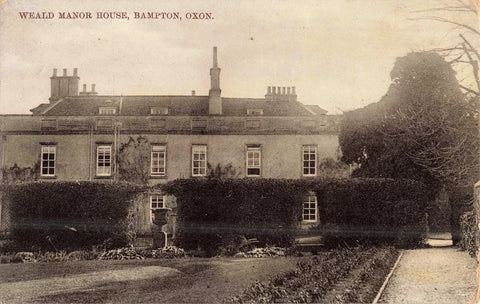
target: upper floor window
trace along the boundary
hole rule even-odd
[[[154,176],[165,176],[166,172],[166,146],[164,145],[152,145],[151,150],[151,175]]]
[[[314,195],[309,195],[304,199],[303,206],[302,218],[304,222],[316,222],[317,220],[317,197]]]
[[[150,114],[153,115],[167,115],[168,113],[168,108],[164,107],[151,107],[150,110]]]
[[[247,146],[246,159],[246,175],[249,176],[260,176],[261,174],[261,151],[260,146],[256,145],[254,146]]]
[[[193,145],[192,148],[192,176],[206,176],[207,160],[207,146],[205,145]]]
[[[114,107],[99,107],[99,114],[102,115],[115,115],[116,113],[116,108]]]
[[[316,176],[316,171],[317,147],[313,145],[309,145],[307,146],[303,146],[302,160],[303,166],[303,176]]]
[[[41,176],[55,176],[55,172],[56,152],[56,146],[54,145],[42,145],[41,154]]]
[[[255,116],[259,116],[263,115],[263,109],[247,109],[247,115]]]
[[[112,161],[111,152],[111,145],[98,145],[97,148],[97,158],[96,175],[99,176],[111,176]]]

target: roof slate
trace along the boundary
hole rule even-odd
[[[117,107],[117,112],[121,115],[144,116],[150,116],[150,107],[155,107],[168,108],[168,115],[177,116],[204,116],[208,115],[208,96],[100,96],[77,96],[65,98],[42,115],[51,116],[87,116],[98,115],[99,107]],[[278,101],[274,101],[258,98],[228,98],[222,97],[223,116],[247,116],[247,109],[263,109],[263,116],[313,116],[312,112],[318,114],[326,114],[326,111],[317,106],[306,106],[299,102]],[[43,104],[38,107],[31,110],[34,115],[39,115],[45,108]]]

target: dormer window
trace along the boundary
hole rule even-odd
[[[99,114],[102,115],[115,115],[116,113],[116,108],[114,107],[99,107]]]
[[[247,109],[247,115],[250,116],[259,116],[263,115],[263,109]]]
[[[168,108],[164,107],[151,107],[150,110],[150,114],[153,115],[168,115]]]

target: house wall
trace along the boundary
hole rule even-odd
[[[133,138],[141,136],[147,139],[149,143],[165,144],[167,148],[166,176],[161,178],[151,178],[148,183],[152,185],[180,178],[190,178],[192,167],[192,145],[199,144],[207,145],[207,162],[214,168],[218,165],[224,168],[230,164],[235,172],[235,177],[246,177],[246,146],[252,144],[261,146],[261,178],[282,178],[293,179],[302,178],[302,145],[317,145],[317,162],[324,158],[330,157],[336,159],[339,145],[337,133],[319,123],[315,129],[302,129],[301,123],[295,123],[298,128],[294,131],[279,128],[283,120],[292,118],[255,118],[262,120],[262,130],[251,130],[225,129],[220,133],[207,130],[192,130],[192,117],[181,117],[166,124],[173,129],[165,130],[149,130],[119,129],[115,136],[115,129],[99,129],[95,117],[79,117],[63,118],[53,124],[45,124],[44,118],[28,116],[2,116],[0,120],[1,125],[0,134],[1,145],[0,150],[3,168],[9,168],[16,164],[20,167],[32,167],[40,163],[42,143],[52,143],[56,145],[55,177],[40,178],[47,181],[54,180],[65,181],[88,180],[97,180],[96,171],[96,144],[101,143],[111,143],[113,149],[117,137],[117,147]],[[144,199],[136,204],[137,234],[148,235],[152,227],[150,216],[150,203],[147,194]],[[175,235],[176,205],[174,197],[165,197],[165,206],[172,209],[169,223],[162,229],[171,235]],[[123,122],[124,129],[128,124],[145,129],[145,119],[130,117],[126,117]],[[224,120],[227,125],[230,120],[240,121],[236,124],[242,127],[246,118],[228,118],[216,117],[215,121]],[[183,131],[179,131],[176,121],[179,122]],[[216,126],[210,122],[207,126]],[[315,224],[310,222],[306,227]],[[112,180],[114,176],[105,178]]]

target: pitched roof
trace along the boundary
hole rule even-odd
[[[67,97],[62,100],[43,113],[46,108],[43,104],[36,108],[31,110],[34,115],[63,116],[90,116],[99,114],[99,107],[117,107],[117,112],[123,115],[146,116],[151,115],[150,108],[153,107],[168,108],[168,115],[179,116],[199,116],[208,115],[208,96],[100,96],[81,96]],[[263,109],[263,116],[308,116],[324,114],[327,112],[316,105],[308,108],[300,102],[274,101],[258,98],[223,98],[222,99],[223,116],[247,116],[247,109]]]

